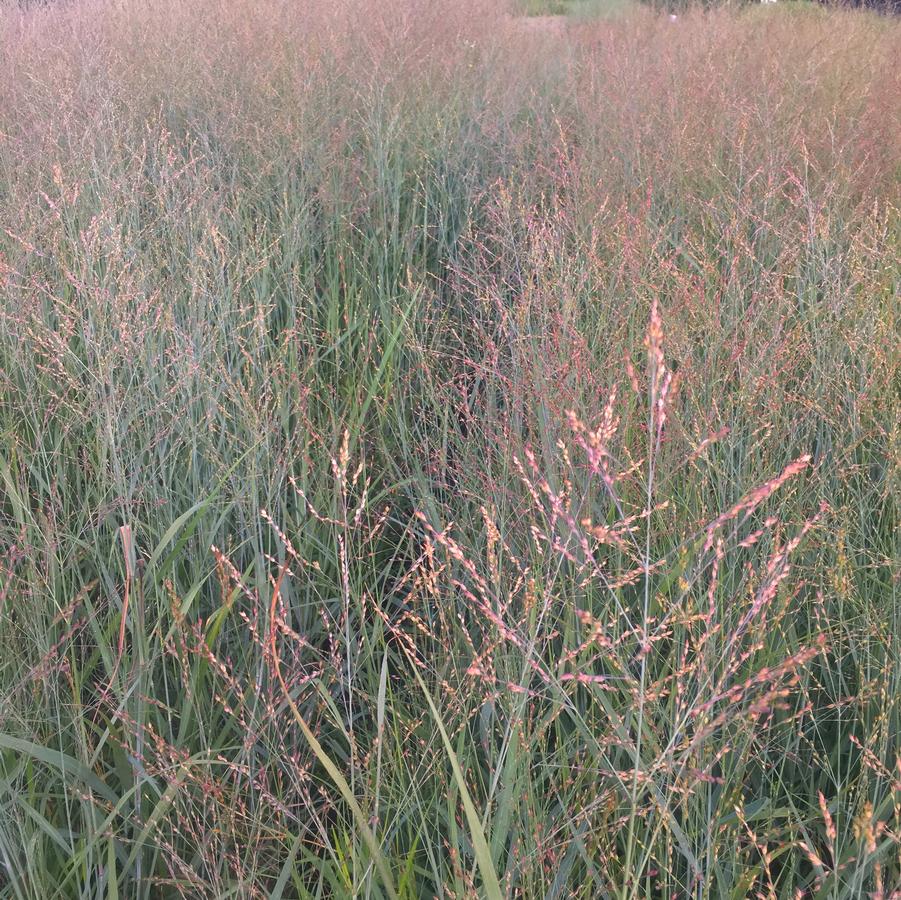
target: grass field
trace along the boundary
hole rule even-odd
[[[79,0],[41,8],[0,7],[0,898],[207,898],[824,898],[901,898],[901,558],[898,535],[901,287],[901,22],[870,14],[781,4],[666,15],[638,5],[537,27],[486,1],[374,0]]]

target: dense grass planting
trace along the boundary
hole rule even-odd
[[[528,23],[487,2],[196,0],[82,1],[0,15],[0,898],[65,898],[844,898],[901,896],[901,619],[898,524],[901,105],[901,23],[866,13],[787,6],[665,15],[637,7],[604,18]]]

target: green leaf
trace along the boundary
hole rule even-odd
[[[492,861],[490,849],[481,824],[480,818],[467,787],[459,762],[439,713],[419,672],[415,667],[411,668],[425,696],[442,738],[460,794],[470,831],[470,836],[475,852],[477,863],[482,876],[484,891],[488,900],[503,900],[503,894]]]
[[[9,735],[0,733],[0,748],[29,756],[59,771],[65,780],[67,775],[74,776],[102,797],[115,805],[118,801],[114,792],[89,768],[74,758],[62,752]]]

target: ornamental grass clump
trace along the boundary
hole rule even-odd
[[[901,888],[898,484],[899,24],[886,17],[793,5],[686,11],[675,24],[644,6],[526,26],[497,3],[362,2],[78,0],[0,10],[0,898],[617,897],[895,898]]]

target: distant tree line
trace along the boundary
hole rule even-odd
[[[889,14],[901,15],[901,0],[819,0],[825,5],[846,6],[854,8],[863,8],[875,10]]]
[[[676,12],[699,6],[710,8],[721,6],[733,6],[754,4],[762,2],[776,2],[776,0],[641,0],[646,4],[653,7],[671,12]],[[815,0],[821,5],[828,6],[867,9],[890,15],[901,15],[901,0]],[[793,2],[793,0],[784,0],[784,2]]]

